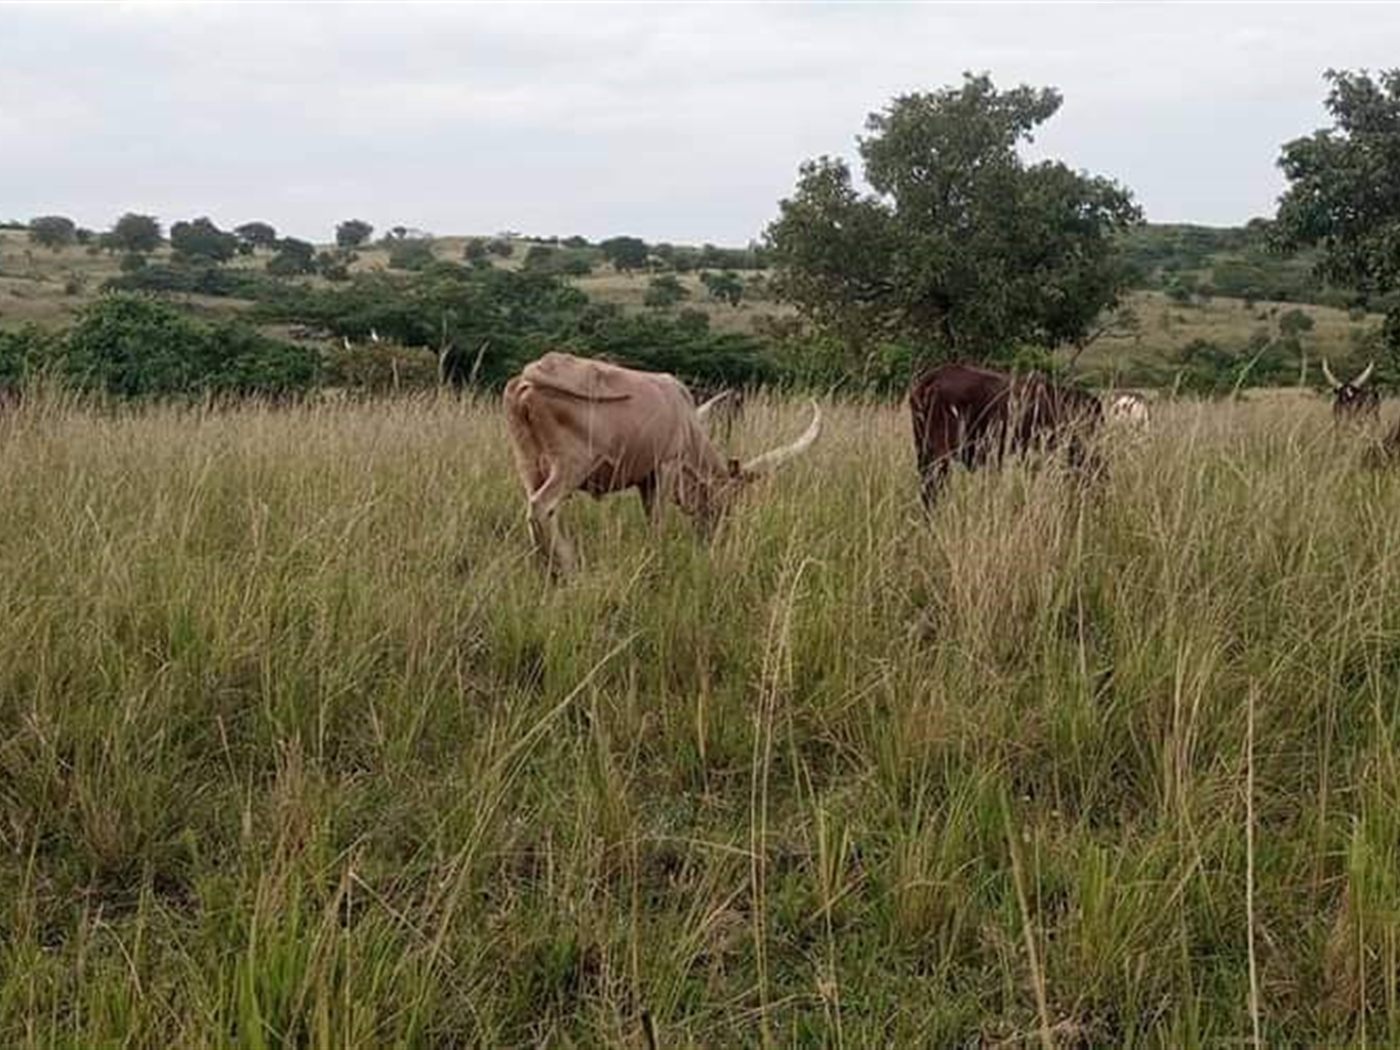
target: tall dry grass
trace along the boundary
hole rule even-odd
[[[1256,1017],[1266,1043],[1400,1041],[1400,481],[1357,469],[1354,443],[1332,439],[1325,405],[1165,406],[1147,440],[1116,444],[1103,486],[1083,494],[1052,467],[956,476],[932,524],[920,514],[905,412],[876,406],[831,407],[826,435],[808,459],[762,486],[707,546],[677,520],[654,539],[634,498],[574,499],[562,513],[587,566],[555,587],[530,562],[521,498],[495,408],[443,401],[289,410],[102,412],[50,400],[0,423],[0,1045],[403,1046],[724,1044],[1203,1046],[1250,1039]],[[747,453],[802,429],[802,403],[754,406],[738,440]]]

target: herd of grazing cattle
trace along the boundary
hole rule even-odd
[[[723,458],[711,441],[706,424],[731,425],[742,402],[734,392],[721,391],[697,406],[690,390],[673,375],[636,370],[553,351],[528,365],[505,386],[504,402],[510,439],[528,505],[527,520],[536,549],[552,571],[567,572],[574,564],[574,551],[556,521],[561,503],[577,490],[596,497],[636,488],[651,523],[657,523],[664,503],[675,502],[707,534],[751,480],[809,449],[821,432],[823,414],[814,400],[811,424],[797,440],[745,462]],[[917,381],[909,397],[924,504],[932,510],[940,480],[958,460],[971,469],[999,460],[1005,453],[1065,446],[1072,464],[1082,472],[1096,470],[1096,455],[1088,439],[1105,417],[1097,396],[1034,374],[1020,376],[956,363],[931,370]],[[1121,394],[1111,403],[1108,418],[1139,429],[1148,423],[1147,403],[1134,394]]]
[[[814,400],[812,423],[797,440],[745,462],[720,456],[706,427],[720,425],[727,434],[742,408],[741,392],[717,391],[697,406],[691,391],[675,377],[551,351],[525,367],[506,387],[504,401],[510,438],[528,505],[528,526],[537,551],[553,572],[566,572],[574,565],[574,550],[557,523],[558,508],[575,490],[601,496],[635,488],[654,526],[666,502],[674,502],[708,534],[749,481],[810,448],[822,430],[822,413]],[[960,462],[971,471],[1029,449],[1062,450],[1080,477],[1093,477],[1102,467],[1093,437],[1105,421],[1129,429],[1144,430],[1150,421],[1147,401],[1134,393],[1117,393],[1105,409],[1098,396],[1037,373],[1015,374],[964,364],[946,364],[925,372],[913,383],[909,398],[922,501],[931,512],[948,469]],[[1325,359],[1322,370],[1333,391],[1333,412],[1338,420],[1377,418],[1381,399],[1368,385],[1374,364],[1348,382],[1337,381]],[[1400,426],[1381,445],[1381,455],[1400,454]]]

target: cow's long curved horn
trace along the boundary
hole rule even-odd
[[[1372,375],[1375,367],[1374,362],[1370,362],[1363,372],[1352,381],[1352,385],[1358,389],[1364,386],[1368,382]]]
[[[1339,388],[1342,384],[1337,381],[1330,368],[1326,358],[1322,358],[1322,371],[1325,378],[1329,385],[1334,389]]]
[[[806,431],[795,442],[764,453],[743,464],[742,470],[747,473],[759,473],[770,469],[805,452],[816,440],[820,433],[822,424],[822,411],[814,399],[812,405],[814,412],[813,418]]]
[[[731,396],[732,391],[726,390],[709,399],[697,408],[696,412],[699,419],[702,423],[706,421],[711,412],[716,405]]]

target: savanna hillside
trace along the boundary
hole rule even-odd
[[[430,387],[440,380],[439,355],[447,343],[459,344],[459,371],[498,382],[523,360],[549,343],[570,345],[642,365],[665,367],[702,382],[813,384],[899,391],[914,367],[910,347],[885,343],[853,381],[841,349],[803,325],[790,305],[777,298],[764,250],[646,245],[634,238],[614,238],[600,246],[578,238],[434,237],[405,230],[349,248],[283,240],[277,243],[239,241],[232,233],[223,248],[228,258],[174,253],[166,241],[144,253],[127,253],[99,238],[45,247],[27,229],[0,229],[0,332],[13,340],[29,326],[55,333],[77,324],[99,306],[103,291],[127,290],[155,297],[168,308],[200,324],[245,328],[274,341],[294,363],[297,385]],[[1390,381],[1388,357],[1380,340],[1381,313],[1346,306],[1348,296],[1318,281],[1310,259],[1281,257],[1266,247],[1260,230],[1151,226],[1130,232],[1120,250],[1135,277],[1123,307],[1081,353],[1070,349],[1050,356],[1030,351],[1024,360],[1043,367],[1072,367],[1088,381],[1222,394],[1243,386],[1318,385],[1317,359],[1330,358],[1338,372],[1357,372],[1370,360],[1382,360],[1382,381]],[[522,302],[538,315],[541,297],[553,298],[552,319],[518,313]],[[303,245],[301,262],[287,267],[286,241]],[[278,393],[287,370],[278,370],[263,392]],[[12,380],[25,369],[13,362],[7,376]],[[0,377],[7,375],[2,346]]]
[[[539,1043],[709,1045],[759,1042],[930,1045],[1217,1045],[1251,1036],[1251,951],[1265,1040],[1385,1044],[1400,1038],[1394,991],[1400,776],[1393,740],[1400,480],[1355,468],[1355,445],[1331,433],[1323,404],[1296,400],[1162,405],[1150,437],[1113,440],[1104,486],[1083,495],[1054,468],[958,476],[932,529],[919,512],[905,413],[888,407],[831,406],[827,433],[809,457],[756,490],[709,546],[677,520],[653,540],[634,499],[570,502],[563,515],[588,565],[555,587],[534,569],[498,409],[432,397],[335,408],[95,411],[37,398],[3,420],[0,526],[0,1041],[8,1045],[486,1045]],[[735,444],[755,451],[802,426],[801,403],[754,404]]]

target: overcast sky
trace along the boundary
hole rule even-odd
[[[207,213],[225,227],[260,218],[291,234],[326,241],[338,219],[361,217],[381,228],[403,223],[438,233],[636,234],[651,240],[740,244],[759,234],[793,186],[800,161],[823,153],[852,156],[866,115],[897,94],[957,83],[963,70],[989,71],[998,85],[1056,85],[1066,100],[1032,150],[1120,180],[1135,192],[1151,220],[1234,225],[1271,212],[1282,184],[1274,164],[1282,142],[1325,124],[1323,70],[1400,65],[1400,6],[1319,4],[1119,5],[356,5],[226,5],[0,6],[0,219],[59,212],[100,230],[126,209],[154,213],[165,222]]]

